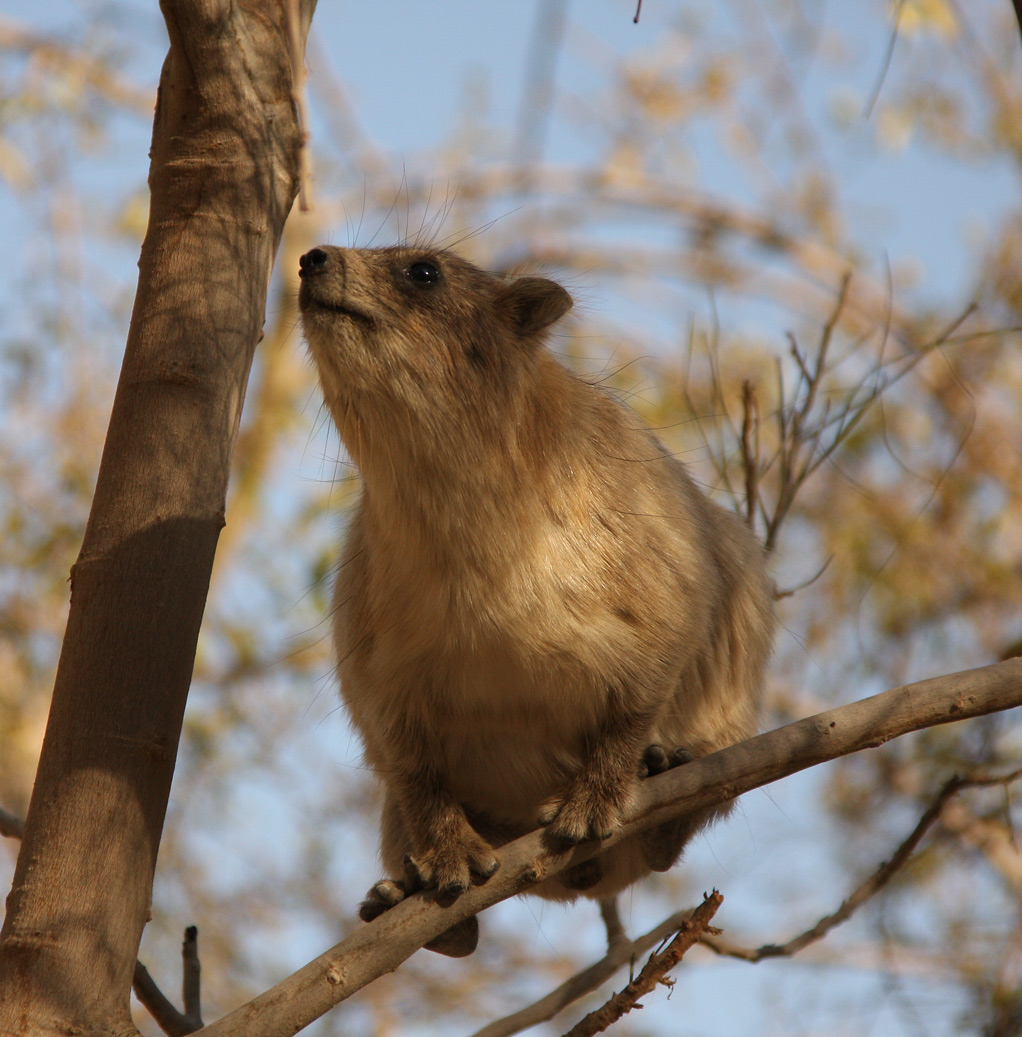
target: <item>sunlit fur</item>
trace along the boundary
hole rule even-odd
[[[328,406],[362,478],[362,495],[350,523],[336,593],[335,633],[342,695],[364,744],[366,759],[385,788],[382,859],[391,878],[403,876],[402,857],[411,852],[424,877],[455,890],[485,868],[489,849],[549,821],[553,835],[577,840],[614,827],[636,786],[642,751],[653,742],[703,755],[755,734],[762,674],[772,636],[771,599],[761,548],[738,518],[708,500],[639,419],[607,392],[570,374],[543,346],[551,325],[572,305],[563,288],[541,278],[503,279],[481,271],[448,251],[406,248],[347,250],[323,247],[327,261],[304,277],[300,299],[305,330]],[[554,899],[606,895],[675,860],[688,837],[723,811],[716,809],[603,853],[596,868],[544,882],[535,892]],[[423,287],[408,277],[409,265],[424,260],[441,270],[440,283]]]

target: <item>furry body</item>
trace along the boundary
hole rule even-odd
[[[681,746],[696,757],[750,737],[756,731],[758,699],[772,632],[771,599],[761,548],[739,519],[710,501],[638,418],[606,392],[571,375],[543,346],[549,328],[572,304],[562,287],[541,278],[502,279],[479,270],[450,252],[411,248],[348,250],[324,247],[303,256],[300,301],[306,334],[330,411],[363,481],[361,497],[350,526],[336,589],[335,633],[342,695],[364,743],[367,761],[385,788],[381,857],[392,881],[408,873],[449,899],[496,870],[495,847],[544,823],[564,842],[607,836],[628,808],[647,745]],[[610,895],[652,870],[670,867],[691,835],[724,810],[702,812],[620,845],[534,890],[552,899]]]

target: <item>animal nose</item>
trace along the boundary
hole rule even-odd
[[[322,249],[317,247],[309,251],[300,257],[299,262],[300,269],[299,274],[300,277],[320,272],[325,268],[328,260],[328,254]]]

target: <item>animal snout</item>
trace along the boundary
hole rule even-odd
[[[302,277],[320,272],[325,269],[328,261],[328,254],[322,249],[317,247],[312,249],[300,257],[299,262],[299,276]]]

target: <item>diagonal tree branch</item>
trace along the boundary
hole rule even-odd
[[[1013,659],[991,666],[921,681],[796,722],[648,780],[643,784],[633,817],[603,844],[585,843],[566,853],[552,851],[541,831],[534,832],[501,848],[501,870],[483,886],[474,888],[446,909],[420,894],[407,899],[263,994],[200,1031],[207,1037],[232,1037],[256,1033],[263,1037],[289,1037],[379,976],[394,970],[418,948],[457,922],[627,838],[681,814],[715,804],[817,764],[875,746],[912,731],[1022,706],[1022,659]]]
[[[954,776],[946,782],[909,835],[899,846],[891,857],[845,899],[837,910],[819,921],[815,926],[782,945],[768,944],[754,949],[729,942],[716,935],[704,935],[700,942],[715,953],[754,963],[768,958],[793,955],[824,936],[847,919],[867,900],[882,889],[909,859],[926,833],[946,808],[948,801],[963,789],[994,785],[1007,785],[1022,778],[1022,769],[1002,775],[971,775],[967,777]],[[596,989],[612,976],[620,967],[676,931],[692,913],[690,909],[675,912],[647,933],[633,940],[625,940],[613,944],[605,957],[574,975],[541,999],[510,1015],[492,1022],[475,1033],[472,1037],[509,1037],[554,1016],[570,1004]]]
[[[741,947],[723,940],[716,936],[705,936],[701,942],[719,955],[733,957],[753,963],[769,958],[792,956],[827,935],[831,930],[845,921],[863,904],[888,884],[894,874],[904,866],[928,830],[940,816],[948,802],[963,789],[994,785],[1006,785],[1022,777],[1022,769],[1000,776],[951,777],[943,786],[908,837],[901,843],[889,860],[885,862],[847,897],[835,911],[821,919],[815,926],[781,945],[768,944],[754,949]]]

